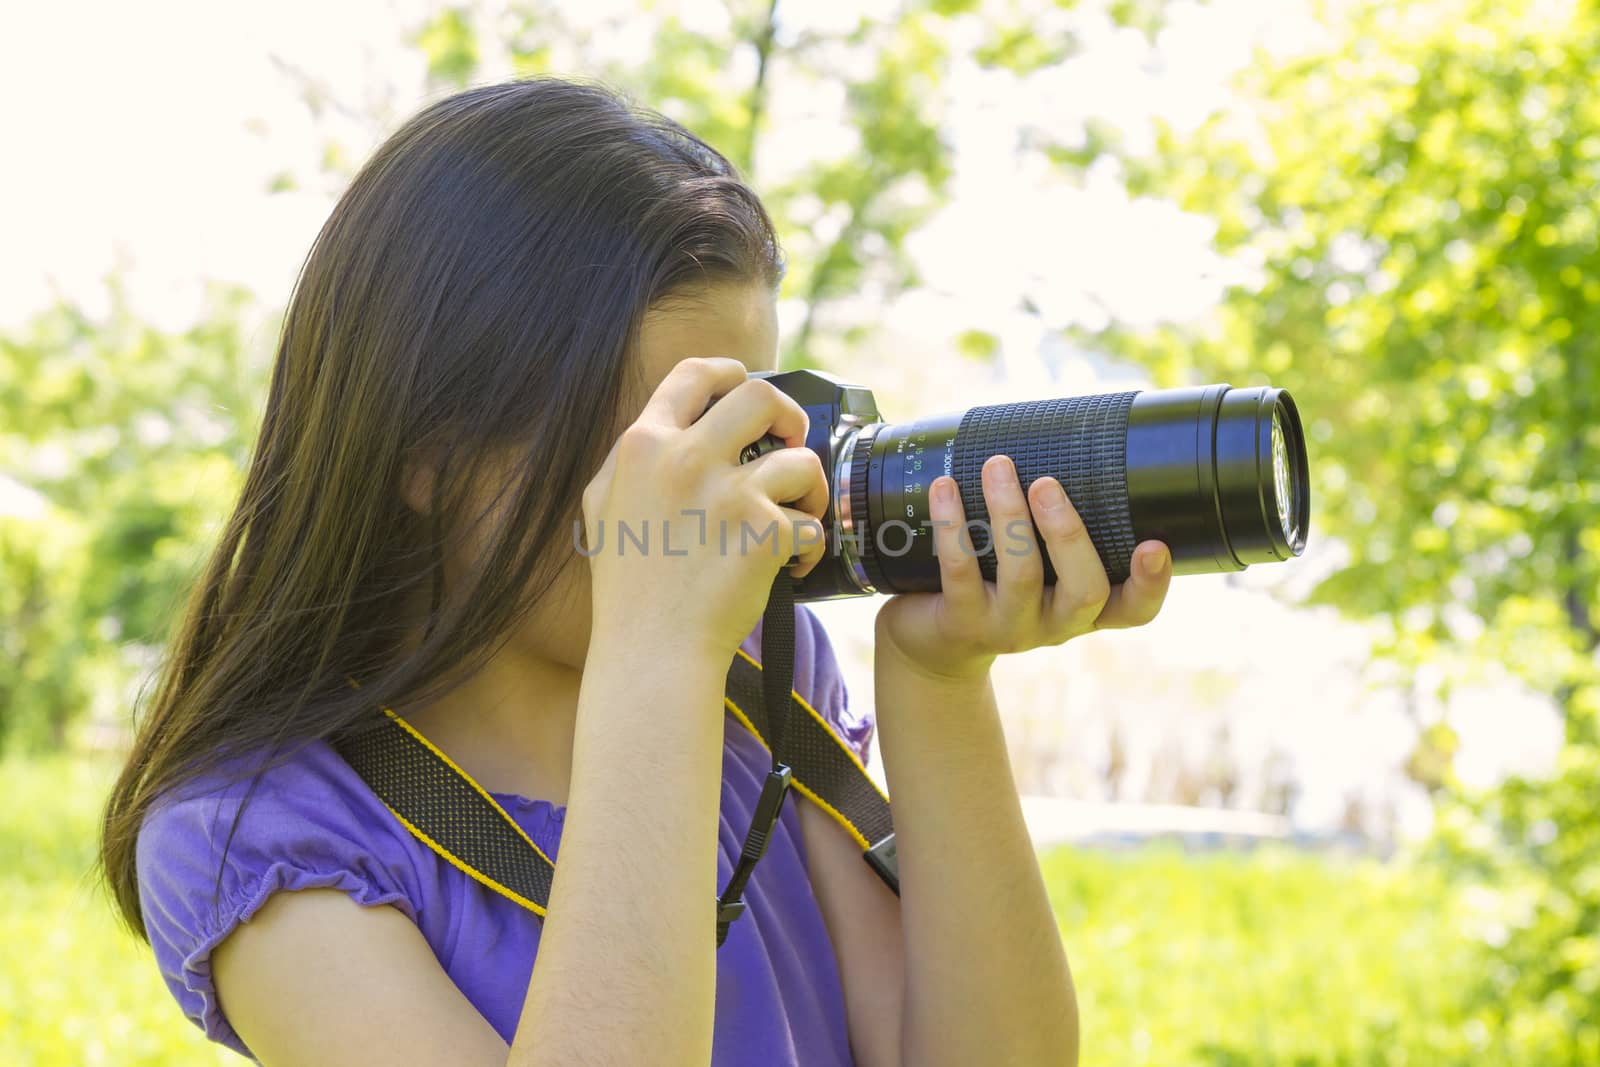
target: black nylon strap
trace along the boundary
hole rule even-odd
[[[490,796],[410,726],[386,710],[385,717],[367,728],[336,740],[333,746],[409,830],[474,879],[542,916],[546,912],[553,875],[553,863]]]
[[[763,618],[761,643],[764,708],[789,708],[794,679],[795,612],[792,579],[785,568],[775,578]],[[790,714],[774,715],[770,728],[769,746],[775,770],[782,760]]]
[[[744,889],[776,826],[792,777],[790,768],[784,761],[784,743],[791,714],[779,714],[771,721],[768,745],[772,758],[772,769],[765,781],[740,856],[716,905],[716,943],[719,948],[725,941],[730,925],[745,912]],[[792,581],[785,567],[775,576],[762,622],[763,707],[789,708],[794,676],[794,609]]]
[[[837,734],[793,690],[794,610],[790,580],[782,573],[763,619],[762,656],[769,670],[739,651],[729,667],[724,703],[773,755],[773,771],[768,776],[734,875],[717,904],[718,945],[745,906],[742,894],[756,862],[764,852],[791,783],[817,803],[863,846],[865,859],[898,894],[890,803]],[[405,721],[387,708],[369,724],[333,740],[333,746],[405,827],[437,854],[487,887],[541,916],[546,914],[554,870],[552,862],[490,795]]]
[[[789,712],[784,748],[789,765],[794,769],[797,789],[826,805],[834,816],[864,848],[893,834],[890,802],[821,717],[792,696],[782,706]],[[742,711],[751,729],[768,749],[773,729],[762,692],[766,672],[753,660],[741,654],[736,656],[727,675],[725,692],[728,702]]]

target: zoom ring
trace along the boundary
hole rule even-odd
[[[1112,585],[1128,578],[1132,553],[1137,543],[1131,521],[1127,484],[1126,457],[1128,417],[1136,391],[972,408],[963,418],[955,440],[952,472],[960,490],[967,519],[989,521],[981,484],[981,466],[993,454],[1007,454],[1015,462],[1023,490],[1042,476],[1056,476],[1083,521]],[[984,578],[995,580],[997,551],[985,551],[987,536],[981,529],[969,527]],[[998,529],[999,551],[1014,550],[1017,542]],[[1047,583],[1055,582],[1055,571],[1047,554],[1043,558]]]

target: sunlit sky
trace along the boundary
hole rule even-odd
[[[134,308],[169,329],[194,320],[207,279],[244,283],[270,305],[280,305],[339,188],[330,182],[268,195],[268,180],[283,172],[312,177],[330,134],[359,160],[387,130],[359,117],[376,109],[397,123],[425,102],[422,55],[402,38],[430,6],[415,0],[286,0],[254,5],[178,0],[133,4],[99,1],[12,6],[0,42],[0,134],[7,156],[0,183],[0,329],[11,328],[59,296],[102,307],[104,276],[120,268]],[[896,342],[946,351],[954,333],[981,323],[1002,338],[1007,376],[990,386],[1008,398],[1108,386],[1105,368],[1089,360],[1051,378],[1036,357],[1048,325],[1200,315],[1214,301],[1229,268],[1208,254],[1209,224],[1165,204],[1130,200],[1109,168],[1073,184],[1014,151],[1019,124],[1067,133],[1095,114],[1137,138],[1152,115],[1191,124],[1226,97],[1226,81],[1259,44],[1281,52],[1316,38],[1298,4],[1279,0],[1218,0],[1207,5],[1176,3],[1156,46],[1106,20],[1075,14],[1083,56],[1028,82],[959,62],[952,74],[949,134],[957,155],[950,203],[911,245],[928,288],[883,310],[883,325]],[[1420,830],[1427,814],[1397,776],[1414,731],[1395,694],[1363,694],[1357,676],[1366,644],[1359,628],[1272,599],[1252,572],[1242,587],[1218,578],[1182,578],[1157,624],[1019,658],[1000,678],[1041,717],[1066,723],[1064,770],[1046,779],[1062,793],[1092,795],[1092,772],[1113,719],[1149,761],[1165,746],[1203,755],[1224,718],[1241,764],[1284,752],[1303,790],[1294,817],[1303,827],[1333,826],[1352,791],[1393,803],[1402,823]],[[1509,688],[1468,691],[1450,710],[1463,739],[1459,770],[1474,782],[1542,765],[1560,738],[1547,708]],[[759,167],[778,174],[827,146],[829,101],[776,87],[772,126],[806,133],[773,140]],[[868,603],[821,608],[840,648],[857,707],[870,705]],[[858,15],[895,5],[809,1],[782,6],[785,36],[808,26],[850,26]],[[1181,687],[1198,671],[1223,671],[1238,685],[1219,713],[1195,709]],[[290,71],[315,79],[358,114],[312,120]],[[601,44],[621,57],[649,49],[646,19]],[[685,21],[714,32],[726,15],[720,2],[682,5]],[[632,5],[588,0],[570,5],[573,20],[596,19]],[[1337,565],[1313,531],[1314,556],[1291,567]],[[1172,700],[1139,683],[1153,678],[1174,680]],[[1302,406],[1314,405],[1315,383],[1294,383]],[[1019,313],[1019,293],[1033,298],[1044,318]],[[788,329],[801,309],[786,303],[779,311]]]

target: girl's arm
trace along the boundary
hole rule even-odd
[[[660,528],[662,549],[653,554],[600,551],[590,559],[594,629],[578,704],[569,810],[539,953],[512,1052],[512,1064],[627,1063],[704,1065],[711,1057],[715,999],[716,857],[724,718],[720,697],[733,651],[755,625],[776,572],[797,548],[797,523],[825,510],[828,489],[818,458],[805,448],[784,448],[741,467],[740,449],[770,432],[793,444],[803,444],[808,420],[797,403],[732,360],[688,359],[670,371],[635,424],[625,431],[583,498],[591,545],[604,545],[604,525],[643,520]],[[767,549],[725,551],[716,531],[699,538],[701,517],[712,531],[775,528],[779,538]],[[817,537],[800,570],[816,565],[823,548]],[[798,501],[798,512],[777,502]]]
[[[595,1063],[707,1064],[711,1055],[715,993],[716,851],[723,723],[704,714],[720,704],[727,663],[656,632],[660,619],[639,619],[637,627],[613,626],[591,643],[591,664],[654,664],[649,670],[586,669],[580,693],[568,814],[538,955],[509,1061],[513,1065]]]
[[[880,637],[876,681],[880,739],[895,819],[907,980],[901,1030],[902,1063],[924,1065],[985,1063],[1021,1067],[1067,1067],[1077,1062],[1078,1018],[1071,974],[1032,843],[1024,823],[993,690],[986,675],[962,684],[924,676],[912,665],[901,663]]]
[[[803,821],[818,897],[839,955],[856,1055],[866,1065],[1014,1064],[1026,1067],[1076,1064],[1079,1042],[1077,1007],[1070,970],[1021,810],[988,671],[997,654],[1057,643],[1091,630],[1142,625],[1157,614],[1171,578],[1168,553],[1158,541],[1139,545],[1131,579],[1113,590],[1079,518],[1054,479],[1035,481],[1026,499],[1009,458],[996,456],[983,467],[985,497],[999,550],[997,583],[985,584],[970,545],[956,541],[964,516],[951,478],[934,482],[932,505],[943,592],[895,597],[880,610],[876,636],[876,712],[881,751],[894,812],[901,893],[897,907],[842,831],[819,813]],[[1038,551],[1012,554],[1005,532],[1031,518],[1043,536],[1059,582],[1046,590]]]

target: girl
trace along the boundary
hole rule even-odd
[[[106,815],[102,859],[123,915],[150,943],[172,994],[209,1037],[268,1064],[1073,1064],[1078,1018],[1068,966],[1020,810],[988,673],[995,656],[1153,618],[1170,580],[1165,546],[1141,544],[1130,580],[1113,590],[1076,514],[1053,478],[1022,486],[1005,456],[982,469],[993,522],[1035,521],[1061,580],[1044,588],[1040,555],[1004,555],[991,585],[955,537],[964,516],[951,478],[933,483],[943,593],[888,598],[876,619],[876,720],[851,714],[828,641],[810,612],[797,612],[796,689],[863,760],[878,729],[898,832],[900,898],[878,880],[842,827],[796,794],[746,892],[749,911],[717,949],[711,903],[735,861],[771,757],[722,707],[723,678],[738,646],[759,656],[759,620],[771,582],[794,549],[800,575],[820,562],[820,540],[800,528],[825,513],[825,475],[809,449],[784,447],[741,466],[739,449],[767,432],[799,446],[806,414],[751,370],[774,365],[780,256],[767,213],[723,157],[676,124],[592,86],[544,78],[473,89],[427,107],[378,149],[338,204],[307,259],[287,313],[260,436],[239,501],[186,613]],[[489,792],[558,865],[545,919],[492,892],[418,842],[328,744],[382,706],[395,710]],[[711,523],[778,525],[783,541],[742,554],[677,536],[683,554],[574,550],[574,523],[591,538],[617,522],[658,527],[696,509]]]

